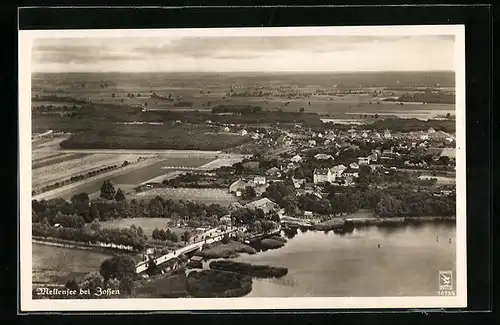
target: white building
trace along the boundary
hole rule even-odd
[[[315,159],[319,160],[323,160],[334,159],[332,155],[325,154],[320,153],[318,154],[314,155]]]
[[[256,176],[254,179],[254,184],[259,185],[265,185],[266,183],[266,178],[262,176]]]
[[[293,156],[290,160],[293,162],[297,162],[296,163],[301,161],[302,159],[303,158],[299,155],[297,155]]]
[[[326,168],[318,168],[320,169],[315,169],[313,175],[313,180],[314,184],[329,182],[331,183],[335,180],[335,176],[332,173],[330,169]]]
[[[358,164],[361,165],[369,165],[370,163],[370,157],[359,157],[358,160]]]

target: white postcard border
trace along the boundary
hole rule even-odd
[[[257,28],[168,29],[118,30],[41,30],[19,31],[19,187],[20,291],[20,312],[49,311],[162,311],[172,310],[213,310],[266,309],[274,310],[287,309],[325,309],[404,308],[450,308],[467,307],[466,225],[466,188],[465,143],[465,27],[461,25],[413,25],[409,26],[362,26]],[[456,296],[402,297],[351,297],[291,298],[227,298],[127,299],[110,299],[40,300],[32,298],[32,253],[31,230],[31,51],[32,41],[37,38],[90,37],[122,37],[126,37],[197,36],[244,36],[355,35],[370,36],[451,35],[455,35],[456,125],[457,146],[456,151],[457,221],[456,252]]]

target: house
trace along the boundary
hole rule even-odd
[[[432,127],[428,129],[428,133],[431,133],[429,134],[436,132]]]
[[[280,177],[281,175],[281,173],[279,169],[275,167],[273,167],[269,169],[264,173],[268,176],[276,177]]]
[[[355,178],[359,177],[359,170],[351,167],[349,167],[343,172],[343,176],[345,176],[346,178],[353,177],[351,178]]]
[[[235,194],[237,196],[241,196],[242,193],[246,186],[250,186],[251,185],[247,182],[241,179],[239,179],[231,184],[229,187],[229,193]]]
[[[349,168],[354,169],[359,169],[359,165],[357,163],[353,162],[354,163],[349,164]]]
[[[378,160],[378,154],[377,156],[376,152],[373,152],[369,157],[368,155],[369,160],[375,162]]]
[[[254,184],[259,185],[265,185],[266,183],[266,178],[262,176],[256,176],[254,179]]]
[[[322,183],[327,182],[332,182],[335,178],[335,177],[331,172],[331,170],[327,168],[318,168],[314,170],[313,175],[313,180],[314,184]]]
[[[244,206],[246,208],[254,210],[260,209],[264,211],[263,212],[267,214],[274,211],[278,211],[280,209],[279,205],[275,203],[267,198],[263,198],[249,203]]]
[[[266,190],[268,186],[268,184],[256,184],[253,186],[257,196],[261,196]]]
[[[223,132],[229,132],[230,130],[230,128],[229,127],[225,127],[223,130],[225,131]]]
[[[377,138],[381,138],[381,136],[377,131],[375,134],[374,132],[374,137]]]
[[[331,168],[331,170],[332,174],[336,177],[340,177],[341,176],[343,172],[347,167],[343,165],[339,165]]]
[[[305,184],[306,180],[304,178],[298,179],[292,177],[292,180],[295,188],[297,189],[301,188],[302,184]]]
[[[309,140],[308,143],[309,146],[316,146],[316,141],[314,140]]]
[[[223,216],[219,219],[222,224],[227,225],[231,225],[232,223],[232,219],[230,215],[226,215],[224,216]]]
[[[240,131],[241,136],[245,136],[249,133],[244,129]]]
[[[324,160],[333,159],[335,158],[331,155],[325,154],[323,154],[319,153],[321,154],[317,154],[313,157],[315,157],[315,159],[320,160]]]
[[[309,218],[313,217],[313,215],[312,211],[304,211],[304,216],[305,218]]]
[[[362,136],[363,138],[367,138],[368,137],[368,133],[364,132],[363,131]]]
[[[297,163],[301,161],[302,159],[303,158],[299,155],[297,155],[293,156],[290,160],[290,161]]]
[[[388,130],[387,129],[384,133],[384,138],[388,139],[392,138],[392,135],[390,131]]]
[[[367,157],[358,157],[358,164],[361,165],[369,165],[370,163],[370,158],[369,156]]]

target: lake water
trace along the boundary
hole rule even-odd
[[[429,223],[425,224],[387,228],[371,227],[356,229],[351,233],[342,235],[331,232],[313,231],[303,232],[299,229],[293,238],[289,238],[287,244],[282,248],[263,252],[253,255],[241,255],[236,261],[284,267],[288,267],[288,274],[280,279],[254,279],[252,292],[247,297],[312,297],[369,296],[437,296],[439,270],[455,270],[456,251],[455,240],[455,224],[445,224]]]

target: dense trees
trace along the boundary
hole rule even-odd
[[[427,131],[431,127],[438,131],[440,130],[445,132],[454,133],[456,129],[455,122],[454,120],[429,120],[425,121],[417,119],[406,119],[388,118],[390,119],[376,120],[374,123],[367,125],[367,128],[381,132],[387,129],[394,132],[402,132],[423,131]]]
[[[69,215],[63,214],[59,212],[60,213],[57,213],[54,219],[54,223],[60,225],[64,227],[76,228],[80,228],[84,226],[85,222],[85,221],[82,216],[78,215]]]
[[[124,201],[125,201],[126,198],[124,192],[119,188],[116,193],[114,199],[119,202]]]
[[[296,191],[293,185],[288,184],[288,185],[283,182],[270,182],[266,190],[262,195],[262,197],[266,197],[275,202],[279,205],[283,206],[286,198],[295,195]]]
[[[178,242],[179,240],[177,234],[173,232],[169,229],[165,230],[155,228],[152,233],[152,238],[159,241],[165,241]]]
[[[126,255],[118,255],[107,259],[102,262],[100,267],[99,272],[105,280],[113,278],[120,280],[126,277],[133,276],[135,273],[135,264],[134,260],[130,257]]]
[[[255,198],[256,196],[256,192],[254,188],[255,187],[247,186],[246,186],[242,194],[242,198],[245,200],[251,200]]]
[[[131,200],[130,202],[123,200],[117,201],[116,197],[120,198],[119,189],[114,196],[115,200],[101,199],[90,200],[87,194],[83,193],[73,196],[70,202],[63,199],[39,200],[32,200],[32,216],[34,224],[46,220],[50,226],[59,223],[64,226],[71,226],[73,221],[81,224],[81,220],[75,216],[81,216],[86,224],[96,220],[107,220],[113,218],[156,217],[161,217],[177,219],[181,218],[189,223],[188,225],[196,227],[204,225],[217,225],[220,217],[229,214],[229,209],[218,204],[200,204],[188,201],[180,201],[166,200],[159,196],[154,198],[148,202],[144,201]],[[105,195],[109,197],[113,192],[109,183],[103,184]],[[56,221],[57,213],[68,216],[59,216]]]
[[[119,282],[119,287],[121,291],[131,294],[133,289],[134,284],[133,280],[135,275],[135,262],[129,256],[125,255],[119,255],[108,259],[104,260],[101,264],[99,272],[103,277],[104,281],[108,281],[110,279],[117,279]]]
[[[100,243],[120,245],[129,246],[133,249],[139,251],[145,247],[146,237],[141,228],[137,228],[133,226],[129,228],[105,228],[94,230],[89,227],[74,228],[68,227],[54,227],[45,222],[32,223],[32,235],[37,237],[52,238],[78,242],[95,244]]]
[[[100,197],[104,199],[111,200],[113,200],[115,197],[117,191],[116,190],[114,185],[112,181],[108,180],[105,180],[101,188],[100,193]]]

